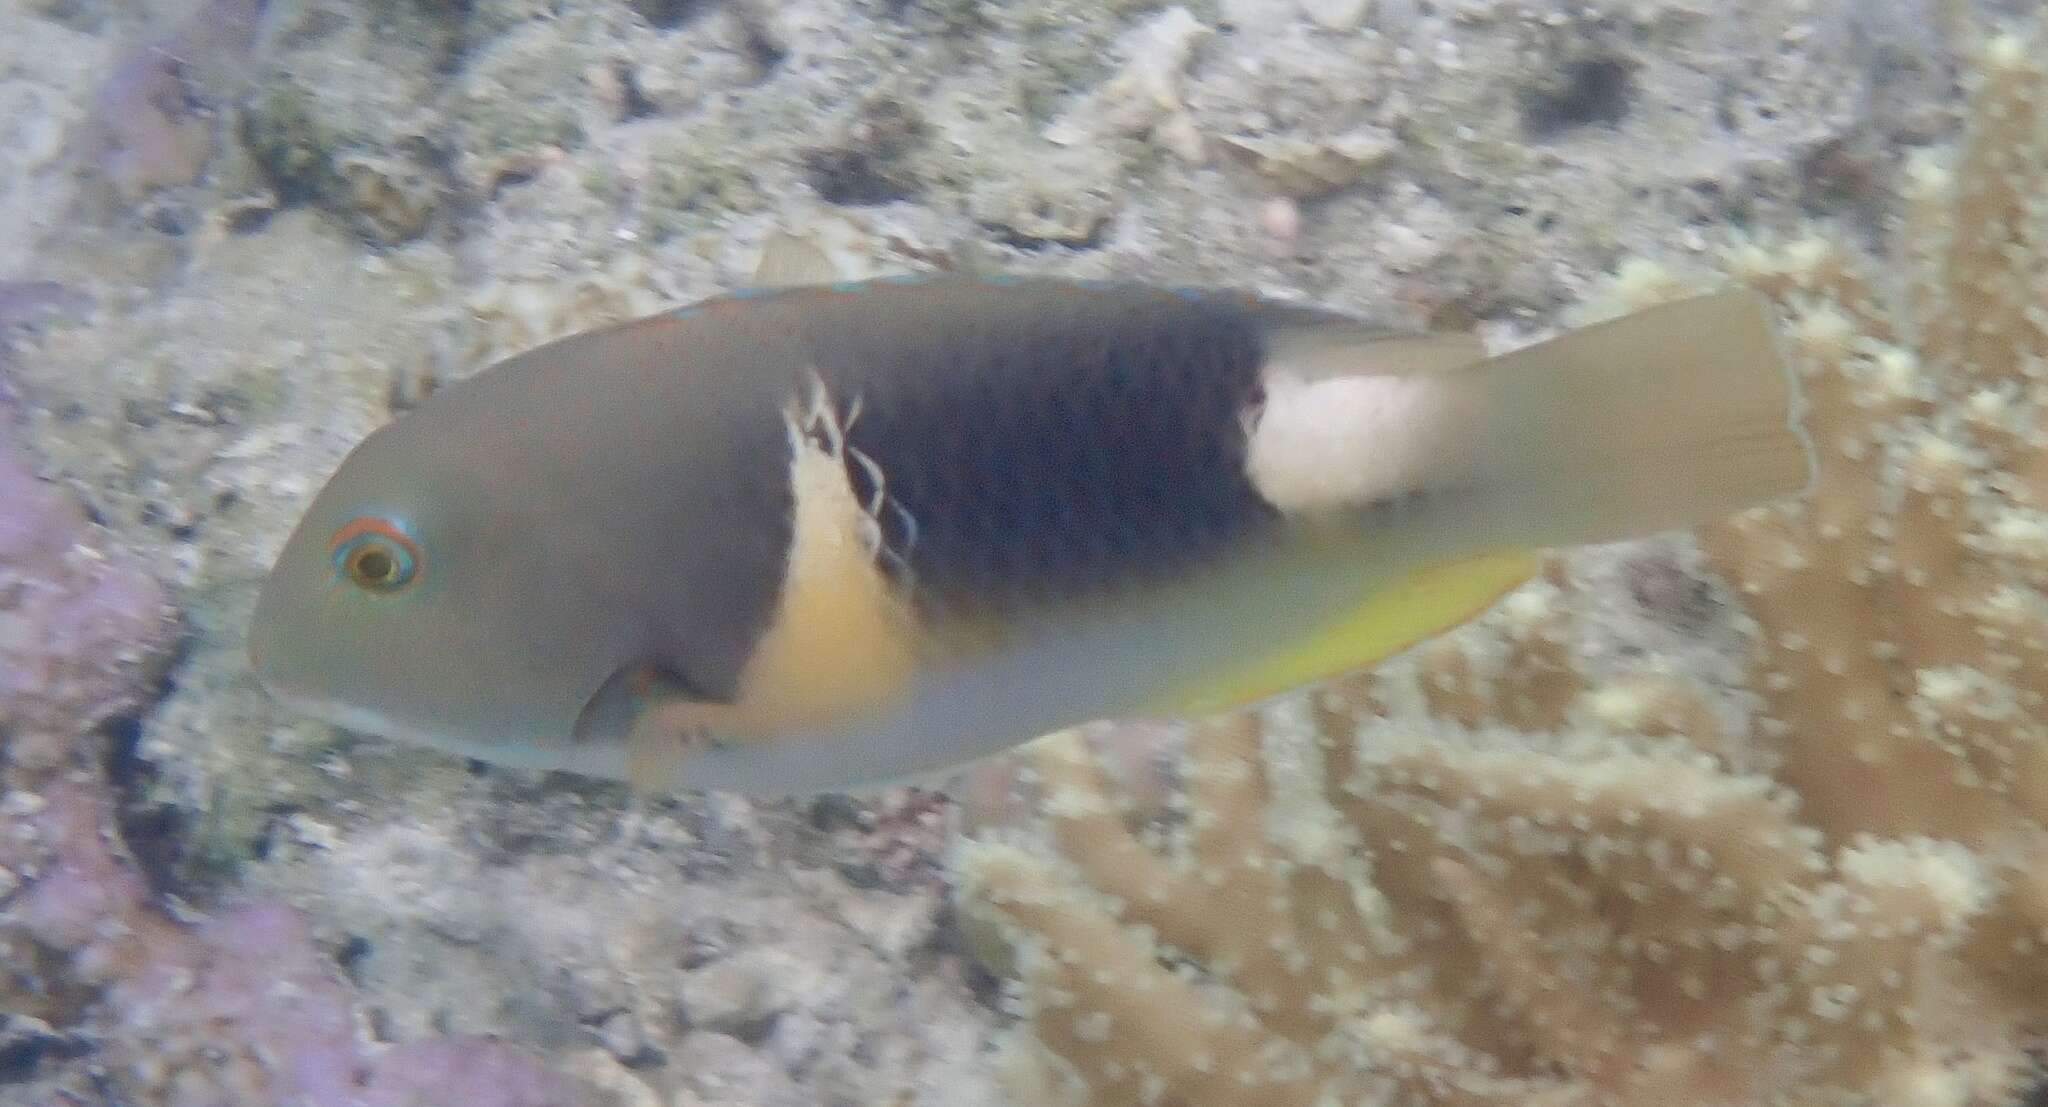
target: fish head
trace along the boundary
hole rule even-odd
[[[502,764],[614,774],[617,768],[579,763],[618,752],[577,748],[569,739],[585,706],[643,644],[633,639],[633,616],[607,583],[607,569],[573,516],[510,474],[533,460],[490,449],[507,443],[446,426],[423,408],[372,434],[349,456],[305,511],[261,589],[249,633],[249,655],[260,684],[283,704],[347,729],[410,740]]]

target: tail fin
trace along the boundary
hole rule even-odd
[[[1697,524],[1800,491],[1811,483],[1816,462],[1800,425],[1796,381],[1778,351],[1767,304],[1752,290],[1739,288],[1652,308],[1487,360],[1466,371],[1482,402],[1479,485],[1501,492],[1505,518],[1524,542],[1574,546]]]

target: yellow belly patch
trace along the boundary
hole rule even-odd
[[[1156,709],[1160,714],[1203,715],[1234,709],[1294,688],[1361,669],[1478,616],[1536,573],[1540,562],[1534,551],[1509,551],[1487,554],[1416,571],[1365,596],[1360,603],[1299,642],[1190,683],[1159,699]]]
[[[744,667],[733,703],[668,702],[650,711],[635,729],[632,752],[635,778],[663,780],[670,764],[686,756],[694,735],[709,734],[736,741],[769,741],[786,732],[830,725],[887,712],[902,704],[928,651],[920,624],[901,589],[880,566],[883,557],[875,503],[861,503],[847,477],[844,422],[819,383],[813,380],[807,396],[786,412],[791,448],[792,528],[783,582],[774,617]]]
[[[792,464],[793,527],[785,578],[777,613],[744,670],[730,722],[738,737],[767,736],[784,729],[820,725],[896,707],[915,677],[922,654],[920,626],[900,586],[884,571],[877,503],[861,503],[849,481],[844,424],[821,386],[814,383],[807,403],[789,412]]]

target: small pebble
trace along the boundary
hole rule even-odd
[[[1356,30],[1363,25],[1371,7],[1371,0],[1301,0],[1301,6],[1310,20],[1323,29],[1335,32],[1346,32]]]
[[[1282,243],[1291,243],[1300,236],[1303,222],[1299,206],[1293,200],[1283,197],[1266,200],[1259,208],[1258,223],[1261,230],[1270,237]]]
[[[758,1039],[775,1017],[799,1005],[803,998],[816,992],[823,979],[818,967],[800,960],[783,950],[756,948],[685,974],[679,979],[679,997],[690,1025],[748,1040]]]
[[[597,1030],[599,1041],[612,1056],[622,1063],[632,1063],[642,1056],[647,1049],[646,1039],[638,1019],[631,1011],[616,1011],[602,1021]]]

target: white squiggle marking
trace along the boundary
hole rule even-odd
[[[867,501],[859,505],[862,517],[858,536],[871,557],[889,562],[907,579],[910,572],[909,553],[916,543],[917,528],[915,520],[901,502],[888,495],[886,473],[873,458],[848,442],[848,434],[864,410],[864,397],[856,393],[843,416],[839,414],[828,387],[814,368],[808,372],[803,398],[786,415],[793,449],[817,448],[834,461],[857,463],[875,486]],[[906,535],[901,549],[891,549],[886,540],[881,518],[886,510],[895,513]]]

